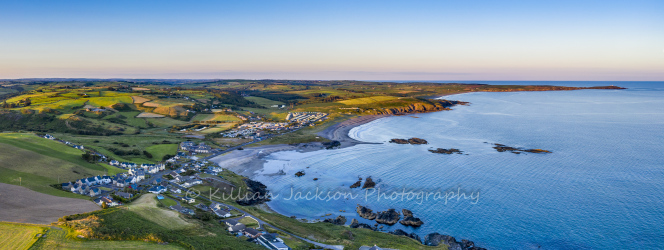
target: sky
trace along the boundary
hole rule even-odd
[[[32,1],[28,0],[12,1],[0,0],[0,79],[61,77],[74,78],[302,79],[328,80],[533,80],[664,81],[664,0],[584,1],[551,0],[531,1],[416,1],[369,1],[317,1],[257,1],[155,1]]]

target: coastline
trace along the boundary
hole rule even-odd
[[[310,142],[308,143],[269,145],[245,148],[242,150],[235,150],[225,154],[209,159],[214,163],[235,173],[251,179],[255,177],[263,168],[264,163],[266,162],[265,157],[273,153],[284,151],[310,152],[325,149],[325,146],[319,142]],[[327,139],[341,142],[339,148],[351,147],[360,144],[373,144],[375,143],[364,142],[353,139],[348,135],[350,130],[354,128],[379,119],[391,116],[389,115],[367,115],[354,118],[335,124],[316,134]]]

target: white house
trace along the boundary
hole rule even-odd
[[[100,180],[99,181],[100,184],[108,184],[112,182],[112,180],[110,176],[102,176]]]
[[[109,165],[114,166],[118,166],[121,164],[116,160],[111,160],[109,163]]]

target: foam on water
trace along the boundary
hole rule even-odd
[[[480,246],[497,249],[567,249],[664,248],[664,118],[664,90],[648,85],[622,90],[594,90],[547,92],[473,93],[447,97],[473,103],[468,106],[455,107],[453,111],[384,118],[353,129],[349,134],[358,140],[370,142],[386,142],[393,138],[419,137],[429,141],[429,145],[366,144],[348,148],[304,153],[280,152],[270,155],[266,164],[269,174],[284,168],[286,176],[260,175],[256,179],[267,185],[271,191],[281,196],[268,204],[277,212],[315,220],[328,213],[356,218],[365,223],[375,224],[359,218],[354,211],[357,204],[367,205],[374,210],[409,209],[426,223],[420,229],[407,228],[399,224],[383,228],[388,232],[398,228],[415,232],[421,236],[434,232],[472,240]],[[292,190],[307,192],[335,190],[347,192],[358,177],[372,176],[382,191],[446,191],[462,189],[466,193],[480,193],[476,205],[471,200],[427,201],[377,200],[374,195],[364,200],[364,191],[354,189],[359,198],[327,201],[313,200],[287,200]],[[484,142],[504,144],[510,146],[551,150],[552,154],[515,154],[497,152]],[[430,153],[429,148],[460,148],[466,155],[443,155]],[[305,177],[295,177],[294,173],[301,170],[306,172]]]

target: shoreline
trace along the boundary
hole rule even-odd
[[[325,146],[319,142],[311,142],[307,143],[301,143],[293,145],[289,144],[266,145],[262,146],[245,148],[242,150],[235,150],[208,160],[235,173],[243,176],[252,179],[263,170],[266,156],[276,152],[287,151],[310,152],[320,150],[324,150]],[[360,144],[375,144],[377,143],[364,142],[353,139],[348,134],[351,129],[379,119],[391,116],[392,115],[367,115],[354,118],[334,124],[324,130],[316,134],[330,140],[339,141],[341,145],[337,148],[345,148],[354,146]]]

